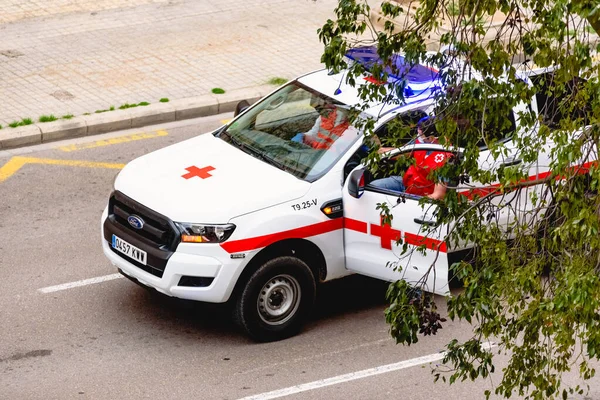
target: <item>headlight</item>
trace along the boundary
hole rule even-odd
[[[229,238],[235,229],[235,224],[227,224],[211,225],[203,224],[181,223],[176,223],[181,232],[181,242],[198,243],[219,243],[223,242]]]

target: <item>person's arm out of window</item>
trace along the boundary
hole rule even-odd
[[[447,186],[443,183],[438,183],[436,184],[435,184],[433,193],[432,193],[426,197],[428,197],[435,200],[441,200],[444,198],[447,191]]]

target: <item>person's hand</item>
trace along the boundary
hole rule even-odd
[[[379,154],[388,153],[386,152],[390,151],[395,149],[392,147],[380,147],[378,150],[378,152]]]
[[[439,183],[434,186],[434,192],[426,196],[427,197],[434,200],[443,200],[445,196],[447,189],[448,188],[444,185]]]
[[[304,133],[297,133],[295,136],[290,139],[290,140],[295,142],[302,143],[304,142]]]

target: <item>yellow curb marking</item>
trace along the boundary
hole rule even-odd
[[[226,124],[230,122],[232,119],[224,119],[220,121],[222,124]]]
[[[15,156],[8,161],[4,166],[0,167],[0,183],[6,180],[19,170],[22,167],[27,164],[35,164],[58,165],[71,166],[76,167],[95,168],[122,169],[126,164],[109,163],[85,161],[49,159]]]
[[[134,141],[149,139],[166,136],[168,135],[168,132],[164,130],[159,130],[152,133],[147,133],[143,132],[130,135],[112,138],[104,140],[99,140],[94,142],[79,144],[74,144],[66,146],[59,147],[60,150],[67,152],[77,151],[79,150],[88,149],[106,146],[131,142]]]

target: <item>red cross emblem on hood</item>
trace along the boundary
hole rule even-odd
[[[208,172],[215,170],[215,168],[211,166],[207,166],[202,168],[199,168],[195,166],[191,166],[184,169],[188,171],[188,173],[181,176],[186,180],[194,177],[198,177],[202,179],[208,178],[213,176]]]

